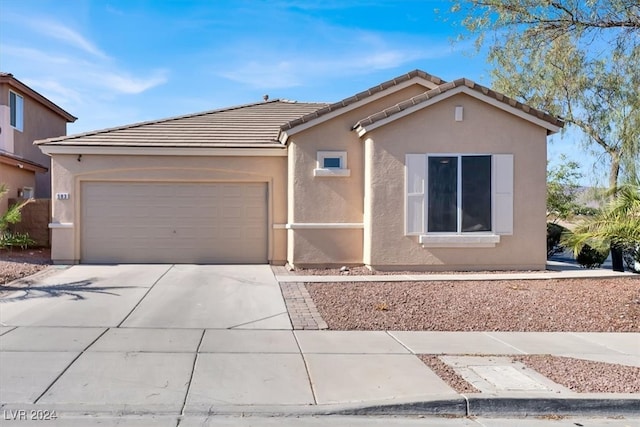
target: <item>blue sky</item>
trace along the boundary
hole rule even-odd
[[[431,0],[308,0],[277,0],[271,1],[227,0],[0,0],[0,67],[78,117],[77,122],[68,126],[69,134],[258,101],[265,95],[293,100],[334,102],[418,67],[447,81],[463,76],[490,87],[489,67],[481,54],[473,56],[471,43],[451,43],[460,30],[434,11],[447,10],[450,2]],[[584,164],[585,172],[590,171],[592,159],[583,155],[574,135],[568,134],[563,138],[554,137],[549,146],[549,157],[553,159],[563,152]]]

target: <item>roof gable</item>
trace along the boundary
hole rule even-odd
[[[324,122],[389,94],[403,89],[413,84],[420,84],[424,86],[428,89],[433,89],[446,82],[438,77],[429,74],[421,70],[414,70],[408,73],[387,81],[335,103],[326,106],[282,125],[279,140],[284,143],[292,135]]]
[[[12,74],[4,72],[0,72],[0,84],[6,84],[18,91],[23,95],[25,95],[43,105],[64,119],[68,122],[74,122],[78,119],[39,93],[15,78]]]
[[[361,136],[372,130],[385,125],[391,122],[457,94],[464,93],[475,98],[522,118],[539,126],[546,128],[549,134],[558,132],[564,125],[563,121],[549,114],[531,107],[505,95],[478,84],[468,79],[462,78],[451,82],[445,83],[433,89],[369,116],[357,122],[353,128]]]

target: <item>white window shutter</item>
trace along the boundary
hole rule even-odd
[[[407,235],[415,235],[424,234],[425,214],[425,198],[426,156],[423,154],[406,154],[406,208],[405,231]]]
[[[514,160],[512,154],[493,155],[494,195],[494,220],[495,218],[494,230],[495,234],[508,235],[513,235],[513,214],[514,210],[513,203],[514,171]]]

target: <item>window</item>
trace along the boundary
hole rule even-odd
[[[23,97],[11,91],[9,93],[10,117],[10,125],[19,131],[23,131]]]
[[[314,176],[350,176],[350,171],[347,167],[347,153],[344,151],[319,151],[317,154],[317,165],[314,171]]]
[[[492,230],[491,201],[491,156],[429,156],[428,161],[428,169],[427,226],[428,232],[484,232]]]
[[[432,243],[437,246],[476,246],[480,247],[495,246],[499,234],[513,234],[513,155],[442,155],[408,154],[406,158],[406,235],[419,235],[421,243]],[[456,236],[449,239],[445,236]]]

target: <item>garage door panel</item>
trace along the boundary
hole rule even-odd
[[[116,182],[84,182],[82,186],[82,215],[81,258],[83,262],[113,262],[202,263],[267,263],[267,218],[266,183],[138,183]]]

